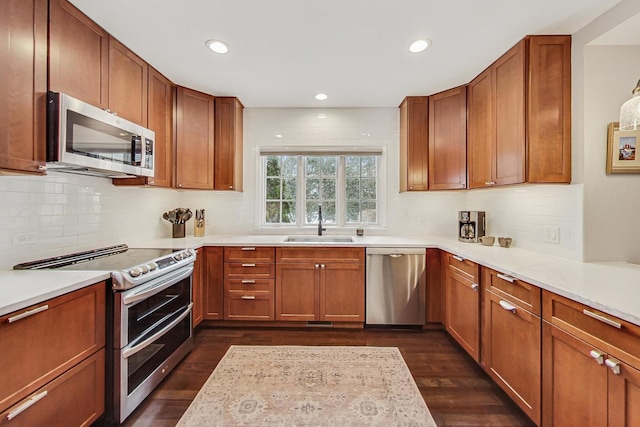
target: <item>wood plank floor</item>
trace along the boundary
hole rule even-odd
[[[446,332],[439,330],[399,330],[377,329],[352,330],[320,329],[224,329],[200,327],[196,329],[194,349],[122,425],[130,427],[152,426],[157,427],[174,426],[185,411],[230,345],[350,345],[393,346],[399,348],[438,426],[481,426],[510,427],[534,425]]]

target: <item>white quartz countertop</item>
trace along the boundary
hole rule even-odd
[[[624,263],[588,263],[551,256],[515,247],[503,248],[497,245],[489,247],[478,244],[460,242],[455,239],[435,236],[416,238],[385,236],[375,236],[353,237],[354,243],[302,243],[284,242],[286,235],[250,235],[234,236],[212,235],[203,237],[167,238],[129,244],[130,247],[164,248],[177,249],[211,246],[329,246],[337,247],[350,246],[377,247],[429,247],[442,249],[587,305],[640,326],[640,265]],[[109,276],[107,272],[10,271],[0,271],[0,316],[102,280]]]

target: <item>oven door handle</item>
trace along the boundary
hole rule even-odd
[[[129,348],[124,349],[122,352],[122,357],[126,359],[144,349],[150,345],[168,332],[191,313],[191,310],[193,306],[191,302],[182,314],[168,325],[163,328],[141,343]]]
[[[126,296],[123,296],[122,301],[123,304],[128,305],[141,300],[145,299],[149,296],[153,295],[191,275],[194,269],[192,263],[190,266],[176,271],[177,274],[164,276],[151,281],[144,285],[141,285],[144,289]]]

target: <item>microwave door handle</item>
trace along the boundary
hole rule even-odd
[[[182,314],[168,325],[163,328],[159,331],[141,343],[129,348],[127,348],[122,351],[122,357],[126,359],[137,353],[147,347],[160,338],[168,332],[191,313],[191,310],[193,306],[193,303],[190,303]]]

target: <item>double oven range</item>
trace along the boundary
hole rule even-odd
[[[112,284],[107,299],[107,351],[105,421],[109,423],[122,423],[193,347],[192,318],[192,278],[196,253],[190,249],[176,251],[167,249],[130,249],[125,244],[15,265],[13,269],[57,269],[83,271],[110,271]]]

